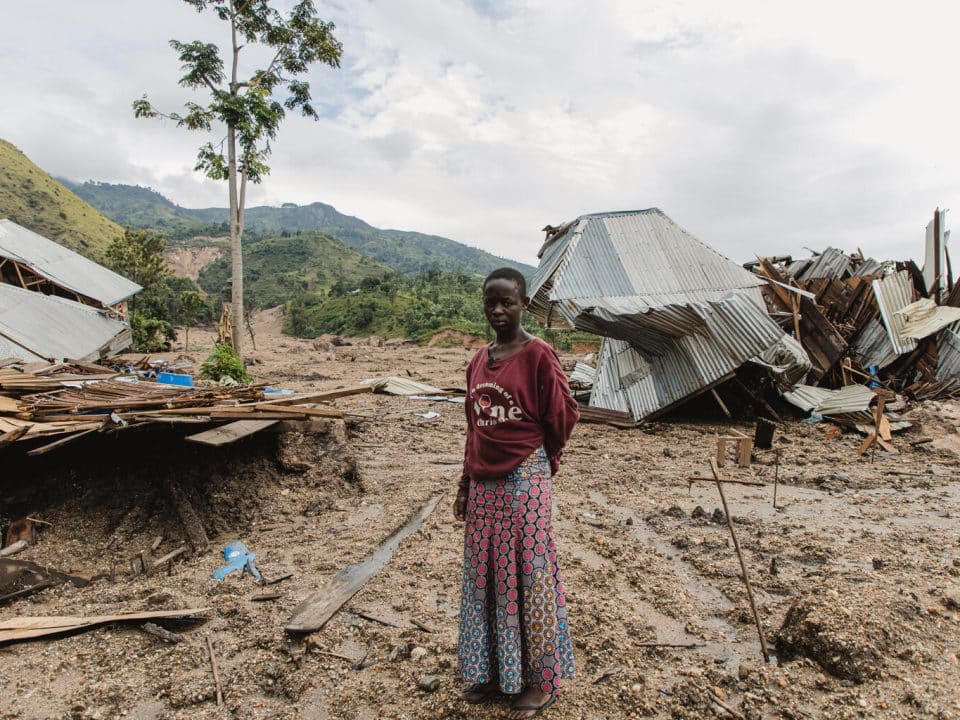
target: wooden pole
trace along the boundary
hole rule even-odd
[[[206,641],[211,667],[215,682],[216,692],[216,704],[220,707],[223,703],[223,695],[221,682],[215,655],[211,640],[209,635],[206,636]]]
[[[774,509],[777,509],[777,497],[779,474],[779,465],[781,450],[778,448],[775,452],[775,479],[774,484],[773,505]]]
[[[938,306],[941,300],[941,295],[940,291],[941,283],[941,252],[940,235],[939,208],[937,206],[934,215],[934,287],[932,296]]]
[[[762,626],[756,606],[746,567],[725,497],[718,467],[714,459],[710,458],[711,469],[720,495],[729,530],[731,534],[735,550],[740,564],[750,606],[755,620],[764,661],[769,663],[770,657],[766,643]]]

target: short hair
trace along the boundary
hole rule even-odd
[[[521,297],[527,297],[526,281],[524,275],[519,271],[511,267],[501,267],[491,272],[484,281],[483,288],[485,289],[488,283],[496,279],[502,279],[514,281],[517,285],[520,292]]]

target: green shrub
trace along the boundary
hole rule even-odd
[[[252,380],[245,368],[244,363],[231,346],[223,343],[217,343],[207,360],[201,365],[200,372],[202,377],[218,381],[225,376],[229,376],[239,383],[248,383]]]
[[[129,317],[134,346],[137,351],[149,353],[166,351],[170,349],[171,342],[175,337],[175,332],[170,322],[135,311]]]

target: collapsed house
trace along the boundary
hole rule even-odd
[[[805,350],[770,317],[761,291],[768,281],[737,265],[680,227],[659,209],[653,209],[585,215],[559,228],[548,228],[548,237],[538,255],[542,259],[530,286],[530,311],[545,327],[583,330],[603,337],[589,406],[628,413],[634,421],[654,417],[735,377],[736,370],[749,363],[769,370],[787,390],[805,376],[811,365]]]
[[[10,357],[28,361],[72,359],[93,360],[116,353],[130,346],[133,338],[126,317],[128,300],[141,290],[140,286],[95,262],[9,220],[3,219],[0,223],[0,358]]]

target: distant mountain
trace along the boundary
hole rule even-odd
[[[263,237],[285,236],[300,231],[317,231],[339,239],[346,245],[389,267],[405,273],[434,269],[447,270],[462,270],[483,275],[497,267],[511,266],[530,276],[535,270],[532,266],[498,257],[443,237],[407,231],[378,229],[358,218],[342,214],[330,205],[317,202],[308,205],[285,204],[280,207],[263,206],[247,208],[245,214],[245,232]],[[78,195],[118,223],[163,232],[169,239],[183,239],[197,235],[223,234],[227,232],[228,210],[223,208],[190,209],[176,205],[150,188],[87,182],[71,186]]]
[[[105,249],[113,239],[123,235],[123,229],[37,166],[11,143],[0,139],[0,218],[7,218],[94,260],[102,260]]]

